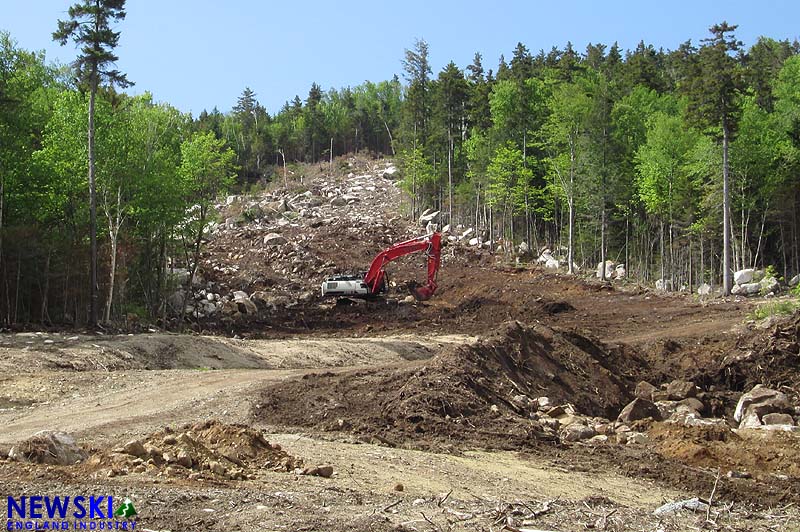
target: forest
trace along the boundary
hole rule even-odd
[[[149,95],[126,95],[127,78],[111,68],[117,33],[112,24],[124,18],[124,1],[117,0],[102,35],[78,35],[79,25],[53,21],[57,41],[94,42],[97,50],[68,66],[47,62],[43,52],[20,49],[9,32],[0,32],[0,321],[5,325],[33,323],[78,325],[111,322],[131,314],[149,318],[164,317],[164,300],[174,289],[168,270],[177,263],[195,267],[216,199],[228,191],[252,193],[265,187],[284,186],[284,168],[302,164],[331,165],[335,158],[357,153],[396,159],[402,170],[402,186],[408,194],[407,214],[414,219],[426,209],[442,210],[442,223],[475,228],[505,254],[523,241],[534,251],[546,247],[563,257],[570,271],[594,272],[599,261],[611,260],[626,264],[629,275],[648,284],[663,278],[669,288],[691,290],[704,282],[730,290],[730,271],[750,267],[771,267],[786,280],[800,271],[800,221],[797,216],[800,182],[800,43],[763,37],[747,49],[735,36],[736,26],[720,22],[697,44],[688,41],[671,51],[641,41],[633,51],[598,43],[576,51],[571,43],[533,54],[522,42],[490,69],[479,52],[465,69],[451,62],[434,75],[424,39],[397,53],[399,77],[336,89],[313,84],[304,100],[297,95],[272,115],[246,87],[228,113],[214,108],[193,117]],[[70,11],[73,18],[101,15]]]

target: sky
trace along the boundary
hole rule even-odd
[[[496,70],[501,53],[509,60],[518,41],[534,53],[571,42],[576,50],[583,52],[588,43],[619,44],[622,49],[633,49],[641,39],[657,48],[674,49],[690,38],[695,45],[708,35],[708,27],[723,20],[739,25],[736,35],[748,47],[761,35],[779,39],[800,39],[800,3],[796,0],[593,1],[589,0],[543,1],[404,0],[395,2],[354,0],[314,2],[297,0],[127,0],[127,17],[115,27],[121,34],[117,66],[135,84],[128,93],[151,92],[156,99],[196,115],[204,109],[230,110],[245,87],[250,87],[272,115],[297,94],[304,100],[313,81],[325,90],[401,76],[404,50],[412,48],[416,39],[427,40],[434,75],[451,60],[464,69],[477,51],[483,55],[484,68]],[[72,44],[61,47],[50,39],[59,19],[67,19],[67,8],[78,0],[0,0],[0,30],[8,31],[22,49],[44,50],[48,60],[69,64],[78,53]]]

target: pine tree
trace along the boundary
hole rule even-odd
[[[731,293],[731,244],[729,154],[729,145],[734,134],[739,113],[738,100],[742,85],[740,68],[733,54],[739,52],[742,44],[732,35],[737,26],[724,22],[712,26],[709,30],[713,36],[703,40],[703,46],[699,49],[696,60],[694,74],[684,86],[689,99],[688,118],[696,123],[721,141],[723,154],[722,170],[723,178],[723,291],[726,296]]]
[[[88,171],[90,210],[90,270],[90,302],[89,325],[96,326],[98,319],[97,243],[96,196],[94,145],[94,129],[95,101],[98,89],[102,82],[123,87],[131,86],[125,75],[112,67],[118,58],[113,52],[119,41],[120,33],[111,30],[111,23],[125,19],[125,0],[85,0],[70,7],[68,11],[69,21],[58,20],[58,29],[53,34],[53,39],[63,46],[70,40],[80,47],[81,53],[73,64],[80,87],[89,90],[88,139]]]

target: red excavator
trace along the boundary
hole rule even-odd
[[[427,285],[408,285],[412,294],[418,301],[426,301],[433,295],[437,288],[436,277],[440,266],[441,250],[441,233],[434,233],[395,244],[379,253],[373,260],[367,272],[362,275],[337,275],[329,277],[322,283],[321,292],[323,296],[344,296],[367,297],[374,296],[387,291],[387,275],[384,267],[390,262],[408,254],[419,252],[424,252],[427,258]]]

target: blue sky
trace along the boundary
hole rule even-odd
[[[453,0],[353,1],[163,0],[127,0],[127,19],[117,26],[122,33],[118,66],[136,85],[130,92],[150,91],[156,99],[197,114],[206,107],[229,111],[246,85],[253,89],[271,114],[297,93],[304,100],[313,81],[326,88],[358,85],[365,80],[379,81],[400,73],[404,49],[412,47],[416,37],[428,41],[434,74],[451,59],[462,68],[470,63],[476,50],[482,52],[485,68],[496,68],[500,53],[509,58],[517,42],[522,42],[534,53],[570,42],[581,52],[589,42],[610,44],[617,40],[623,49],[633,48],[640,40],[671,50],[689,38],[695,43],[708,35],[708,27],[723,20],[740,25],[736,36],[750,46],[761,34],[778,39],[800,39],[800,1],[717,0],[673,1],[666,2],[573,0],[569,2],[539,1],[457,1]],[[69,63],[77,54],[73,46],[59,47],[49,36],[74,0],[1,0],[0,29],[9,31],[21,48],[45,51],[48,59]]]

